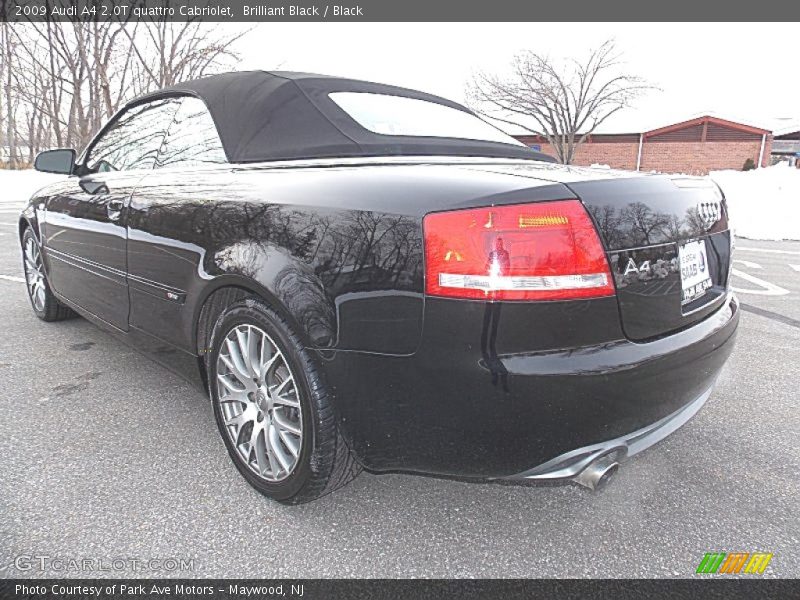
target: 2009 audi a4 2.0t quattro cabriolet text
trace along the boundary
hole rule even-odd
[[[69,175],[34,195],[19,222],[27,287],[34,313],[49,322],[78,313],[208,390],[222,438],[237,469],[261,493],[288,504],[312,500],[346,483],[361,470],[415,472],[475,480],[574,481],[595,489],[627,458],[673,432],[701,408],[732,348],[740,312],[728,284],[732,241],[723,194],[708,180],[562,166],[520,144],[461,105],[422,92],[354,80],[295,73],[254,71],[219,75],[179,85],[135,99],[114,116],[77,159],[74,150],[50,150],[37,156],[37,169]]]

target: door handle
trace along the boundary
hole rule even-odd
[[[116,221],[120,218],[122,210],[124,207],[124,201],[121,199],[110,199],[107,204],[107,213],[109,220]]]

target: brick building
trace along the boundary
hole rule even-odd
[[[579,165],[604,164],[620,169],[704,175],[712,170],[731,169],[742,169],[747,159],[752,159],[755,164],[769,165],[772,137],[771,131],[709,116],[694,119],[641,133],[592,134],[577,148],[573,164]],[[555,152],[545,139],[534,135],[519,135],[517,139],[548,154],[555,156]]]

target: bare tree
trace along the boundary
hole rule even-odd
[[[16,46],[12,40],[10,23],[3,22],[0,31],[0,37],[1,51],[3,56],[2,63],[2,83],[4,91],[2,101],[5,109],[3,121],[4,144],[7,154],[7,165],[11,168],[17,168],[17,141],[16,114],[17,100],[12,91],[15,68],[14,59],[16,52]]]
[[[645,90],[653,88],[641,78],[623,72],[619,54],[613,41],[609,40],[591,52],[584,62],[573,60],[563,61],[553,60],[549,56],[529,51],[517,55],[512,62],[513,72],[508,78],[490,74],[477,74],[468,89],[469,102],[480,113],[492,119],[530,131],[546,139],[554,149],[558,160],[566,165],[572,163],[577,148],[597,127],[611,116],[626,107]]]
[[[131,51],[136,57],[134,85],[138,93],[171,85],[218,71],[229,62],[239,57],[232,51],[232,46],[250,30],[245,30],[233,35],[213,36],[209,30],[208,25],[190,20],[186,22],[156,22],[138,30],[128,28],[124,30],[129,40]]]
[[[1,145],[10,168],[27,165],[40,149],[55,146],[83,148],[106,120],[128,100],[140,94],[188,79],[204,76],[223,69],[238,58],[231,46],[247,31],[234,35],[219,34],[215,25],[196,22],[171,23],[157,22],[91,22],[57,23],[46,21],[41,23],[0,24],[0,76],[2,80],[2,98],[0,102]]]

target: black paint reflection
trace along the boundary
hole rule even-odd
[[[508,378],[508,372],[503,361],[499,358],[496,346],[501,313],[502,309],[502,303],[496,302],[488,302],[485,307],[481,337],[481,350],[485,366],[490,370],[491,376],[491,384],[496,387],[499,381],[504,392],[509,393]]]
[[[188,302],[193,302],[192,291],[202,289],[202,280],[227,275],[257,282],[283,306],[315,347],[353,348],[400,353],[412,352],[419,338],[422,315],[422,246],[420,222],[415,218],[376,212],[300,206],[262,200],[224,169],[213,175],[205,174],[211,181],[180,184],[165,175],[143,183],[133,198],[129,213],[129,270],[131,277],[172,286],[189,293]],[[138,311],[134,302],[130,323],[145,330],[177,327],[173,308],[164,312],[162,318],[153,318],[153,306],[145,307],[146,315]],[[188,344],[190,336],[185,330],[181,335]]]
[[[599,230],[608,247],[612,249],[625,248],[635,248],[670,242],[680,243],[706,235],[727,229],[727,221],[720,219],[709,226],[708,221],[704,220],[696,206],[687,207],[682,215],[656,211],[646,203],[637,201],[620,207],[609,204],[590,204],[586,206],[597,224]]]

